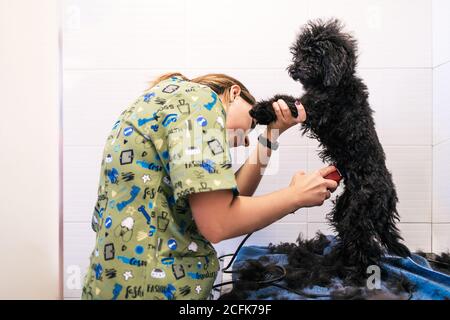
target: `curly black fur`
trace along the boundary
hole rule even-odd
[[[396,206],[398,199],[394,183],[385,163],[385,154],[377,136],[371,109],[368,102],[368,89],[361,79],[354,73],[357,62],[357,43],[349,34],[342,32],[342,26],[337,19],[324,22],[317,20],[306,25],[291,48],[293,56],[292,63],[288,68],[289,75],[295,80],[301,82],[306,92],[299,100],[306,109],[307,119],[302,125],[302,133],[318,140],[323,148],[319,155],[324,162],[335,164],[343,175],[345,189],[334,203],[334,207],[328,215],[328,219],[338,235],[339,243],[336,247],[335,262],[355,267],[364,274],[368,265],[375,264],[386,251],[404,257],[411,255],[408,248],[400,242],[401,237],[395,223],[399,218]],[[295,117],[296,111],[294,104],[297,99],[286,95],[277,95],[270,99],[259,101],[249,113],[259,124],[269,124],[277,119],[271,103],[282,98],[289,106]]]

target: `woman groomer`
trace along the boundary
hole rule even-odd
[[[248,145],[247,132],[254,127],[249,111],[256,101],[241,82],[231,77],[221,74],[211,74],[190,80],[176,73],[164,75],[153,82],[151,87],[121,114],[108,137],[104,150],[97,201],[92,219],[92,227],[96,234],[96,244],[90,258],[90,266],[84,281],[82,299],[207,299],[219,268],[216,252],[211,244],[252,232],[267,226],[299,208],[321,205],[337,187],[337,182],[322,178],[333,171],[335,167],[327,167],[310,174],[296,173],[288,187],[266,195],[252,197],[261,179],[264,166],[263,155],[270,156],[272,150],[267,147],[276,143],[271,130],[282,132],[307,118],[304,109],[300,105],[298,118],[293,118],[286,104],[281,100],[273,104],[279,119],[267,128],[254,152],[235,175],[232,170],[229,146]]]

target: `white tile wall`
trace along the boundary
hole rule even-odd
[[[430,252],[432,248],[431,244],[432,240],[431,224],[427,223],[399,223],[398,226],[402,236],[409,249],[412,251],[421,250],[426,252]]]
[[[369,90],[369,101],[374,111],[374,119],[381,143],[386,146],[395,145],[430,146],[432,142],[432,70],[428,68],[426,69],[417,68],[403,69],[395,68],[393,69],[362,69],[360,72],[361,77],[365,80]]]
[[[433,3],[432,8],[432,28],[433,32],[432,36],[433,40],[433,67],[437,67],[437,66],[450,61],[450,21],[449,17],[450,13],[450,1],[446,0],[432,0]]]
[[[447,141],[434,146],[433,149],[433,165],[434,169],[433,174],[433,223],[450,223],[450,151],[450,140]]]
[[[450,93],[449,89],[450,77],[450,1],[442,0],[433,0],[432,6],[433,28],[432,36],[433,40],[433,119],[434,126],[433,129],[433,213],[432,217],[433,227],[433,233],[432,248],[434,252],[438,253],[449,250],[450,246],[450,175],[449,171],[450,165],[450,131],[449,127],[450,117]]]
[[[450,138],[450,128],[449,124],[450,118],[450,93],[449,89],[450,81],[450,61],[433,69],[433,121],[434,125],[433,130],[433,144],[436,145]]]
[[[394,1],[386,0],[342,0],[338,1],[328,0],[313,0],[311,4],[310,16],[326,18],[331,17],[338,17],[345,22],[349,30],[353,30],[354,34],[358,40],[361,54],[359,65],[364,68],[429,68],[431,64],[431,3],[427,0],[398,0]]]
[[[119,114],[129,105],[148,87],[148,83],[152,77],[160,73],[158,70],[152,72],[144,71],[104,70],[65,70],[63,79],[64,87],[64,111],[63,115],[64,135],[64,144],[67,146],[103,146],[105,140],[109,133],[111,128]]]
[[[171,1],[119,0],[114,2],[99,0],[92,1],[86,0],[65,0],[64,21],[64,69],[103,69],[118,68],[122,69],[145,68],[184,68],[187,63],[185,51],[187,47],[186,20],[186,0]]]
[[[397,207],[402,223],[410,222],[414,223],[423,222],[431,223],[432,189],[432,150],[431,146],[387,146],[385,149],[387,161],[387,166],[391,172],[397,188],[397,193],[399,200]]]
[[[78,264],[84,274],[94,242],[94,235],[90,228],[90,220],[96,195],[103,144],[115,119],[147,86],[148,81],[163,72],[180,71],[190,77],[211,72],[222,72],[240,79],[259,100],[280,93],[302,95],[302,87],[289,78],[285,69],[290,61],[289,47],[302,24],[311,18],[333,16],[340,17],[359,40],[360,50],[359,73],[368,85],[378,133],[386,152],[388,166],[392,173],[398,190],[402,233],[411,249],[433,250],[449,247],[448,193],[443,178],[436,180],[436,168],[447,168],[448,143],[433,147],[433,141],[448,139],[448,126],[440,126],[433,133],[432,98],[434,102],[434,123],[446,124],[448,93],[444,85],[448,80],[448,64],[433,70],[438,61],[449,61],[444,32],[432,37],[440,40],[443,53],[437,56],[434,49],[432,64],[431,3],[426,0],[340,0],[300,0],[258,1],[256,11],[254,2],[233,0],[225,2],[178,0],[174,3],[139,0],[123,0],[111,2],[102,0],[64,0],[64,197],[65,267]],[[297,128],[292,128],[280,138],[281,148],[274,156],[256,194],[262,194],[287,186],[296,170],[312,171],[326,165],[317,158],[317,141],[302,137]],[[324,218],[331,204],[328,200],[322,207],[303,209],[252,235],[247,243],[265,245],[270,242],[295,241],[300,232],[307,237],[313,237],[318,229],[329,234],[333,232]],[[219,254],[234,252],[243,236],[215,245]],[[235,158],[235,170],[245,159],[246,153],[240,147]],[[79,288],[71,289],[65,284],[65,297],[76,298],[80,293]],[[447,21],[441,18],[437,23],[445,30]],[[448,2],[432,0],[447,8]],[[436,163],[436,153],[445,155]],[[438,182],[440,191],[431,195]],[[446,18],[435,6],[433,11]],[[252,146],[256,144],[255,133],[252,138]],[[436,100],[437,92],[445,93]]]
[[[175,68],[284,68],[290,58],[288,48],[300,24],[307,21],[307,1],[284,0],[276,2],[268,0],[258,1],[258,11],[252,2],[244,2],[236,0],[227,1],[226,4],[207,1],[179,0],[175,2],[158,2],[141,0],[117,1],[112,5],[109,1],[66,0],[65,20],[65,51],[68,55],[64,62],[64,67],[70,69],[89,68],[162,68],[166,69]]]
[[[449,252],[450,236],[450,224],[448,223],[434,223],[433,226],[433,252],[440,254],[443,252]]]
[[[255,8],[255,2],[251,1],[230,0],[223,3],[201,0],[197,1],[187,1],[187,17],[186,21],[188,46],[187,51],[188,66],[195,68],[215,68],[219,67],[245,69],[258,69],[285,68],[290,60],[289,48],[300,25],[306,22],[307,16],[308,1],[283,0],[285,1],[259,0]]]

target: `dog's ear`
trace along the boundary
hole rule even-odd
[[[342,78],[348,71],[348,57],[345,48],[338,46],[338,47],[331,43],[327,45],[328,49],[323,57],[322,61],[323,75],[323,82],[324,86],[329,87],[334,87],[338,86]]]

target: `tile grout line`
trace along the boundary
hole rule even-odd
[[[448,61],[445,61],[437,65],[432,67],[433,71],[435,70],[433,69],[436,69],[449,63],[450,63],[450,60],[446,60]]]
[[[432,147],[435,147],[450,141],[450,137],[448,138],[446,138],[441,141],[437,143],[432,145]]]

